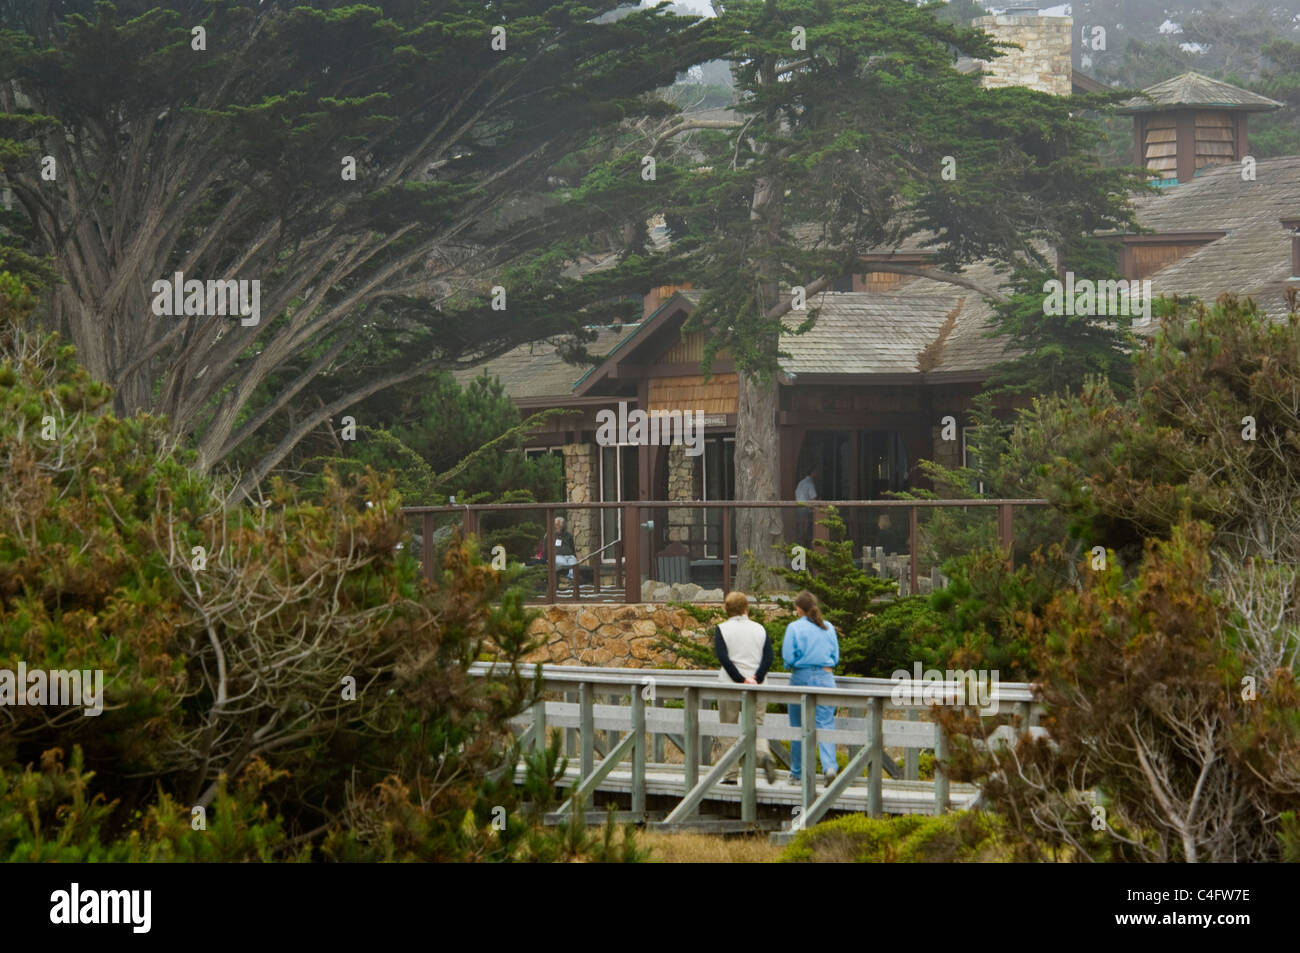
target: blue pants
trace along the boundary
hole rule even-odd
[[[792,672],[789,684],[793,686],[814,686],[835,688],[834,676],[823,668],[797,668]],[[838,770],[834,744],[829,742],[818,742],[818,747],[823,774]],[[818,729],[829,730],[834,728],[834,705],[816,705],[815,723]],[[791,741],[792,777],[799,779],[802,769],[802,741]],[[789,722],[792,727],[801,727],[801,705],[789,704],[788,708]]]

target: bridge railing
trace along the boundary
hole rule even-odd
[[[884,776],[902,773],[920,789],[916,759],[922,749],[934,749],[933,813],[946,813],[950,805],[946,742],[937,722],[920,720],[933,704],[968,704],[986,715],[1011,712],[1016,718],[1009,737],[1025,731],[1042,732],[1035,727],[1041,708],[1033,685],[989,679],[982,693],[958,673],[944,681],[836,677],[834,687],[790,686],[789,673],[771,672],[762,686],[719,681],[717,670],[612,669],[554,665],[520,665],[522,675],[535,678],[540,667],[542,696],[517,722],[527,746],[545,747],[550,729],[564,730],[564,754],[579,765],[564,806],[552,820],[589,810],[593,796],[621,764],[630,758],[631,820],[646,820],[647,778],[664,765],[665,741],[682,753],[680,800],[658,826],[668,829],[706,825],[694,820],[700,805],[729,772],[739,764],[741,823],[752,825],[758,817],[757,740],[800,741],[803,747],[797,817],[783,837],[817,823],[865,773],[867,810],[873,817],[882,814]],[[849,746],[849,762],[819,797],[815,791],[818,742]],[[786,714],[770,713],[759,726],[756,712],[770,703],[801,706],[801,726],[791,726]],[[707,706],[714,701],[740,701],[740,722],[725,723]],[[836,717],[834,729],[818,729],[814,715],[819,704],[847,711],[847,717]],[[715,763],[708,765],[712,738],[735,739]],[[486,678],[507,667],[475,662],[470,674]],[[906,767],[901,769],[886,755],[885,748],[904,748]],[[885,718],[890,711],[903,713],[903,718]]]
[[[426,577],[432,579],[437,565],[438,536],[448,536],[454,524],[467,536],[507,536],[520,520],[536,514],[543,519],[536,538],[512,539],[513,559],[532,560],[538,548],[544,555],[537,568],[539,591],[532,601],[555,603],[568,571],[555,563],[554,517],[567,516],[570,530],[578,526],[576,581],[566,598],[638,603],[657,593],[643,591],[644,583],[702,582],[701,589],[729,591],[740,560],[735,532],[739,522],[755,511],[776,509],[784,543],[811,545],[828,534],[819,522],[828,506],[837,507],[861,560],[879,575],[897,576],[903,594],[921,592],[937,570],[938,559],[924,552],[922,536],[927,517],[947,508],[966,510],[972,522],[987,513],[983,532],[1010,553],[1015,552],[1015,510],[1049,505],[1042,499],[977,499],[973,500],[873,500],[817,501],[812,505],[795,501],[636,501],[632,502],[484,504],[403,507],[417,538]],[[695,577],[681,580],[663,578],[682,569]],[[678,596],[658,596],[661,601],[696,601]],[[581,583],[589,577],[591,583],[584,592]]]

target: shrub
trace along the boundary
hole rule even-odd
[[[511,587],[515,575],[491,571],[469,544],[453,536],[431,586],[413,556],[391,479],[367,470],[346,481],[327,471],[315,501],[276,481],[259,503],[235,502],[228,483],[200,472],[153,417],[120,420],[103,410],[109,393],[76,365],[73,350],[27,328],[31,303],[7,276],[0,277],[0,509],[7,517],[0,529],[0,668],[102,670],[104,711],[97,718],[51,704],[0,707],[0,857],[35,860],[279,860],[310,857],[356,860],[496,860],[563,855],[563,832],[541,831],[522,811],[508,721],[531,702],[536,688],[513,665],[529,648],[529,614]],[[529,761],[529,791],[545,790],[559,772],[555,758]],[[470,677],[467,666],[490,648],[503,667],[493,679]],[[510,820],[503,834],[490,823],[500,807]],[[207,811],[206,830],[191,827],[196,806]]]
[[[955,812],[938,816],[904,815],[877,819],[855,814],[823,822],[798,834],[781,857],[781,862],[845,862],[866,863],[985,862],[1009,859],[1009,851],[1001,843],[1002,823],[996,816],[982,812]]]

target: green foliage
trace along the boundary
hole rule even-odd
[[[1068,519],[1069,532],[1087,546],[1104,545],[1130,566],[1137,561],[1148,538],[1168,538],[1171,527],[1185,518],[1208,521],[1215,529],[1216,542],[1250,547],[1260,520],[1290,524],[1289,490],[1300,482],[1300,454],[1291,435],[1300,432],[1300,417],[1290,400],[1300,378],[1300,317],[1293,313],[1272,321],[1251,301],[1227,296],[1210,308],[1193,302],[1165,320],[1155,338],[1134,357],[1135,396],[1125,401],[1104,383],[1092,381],[1075,399],[1047,398],[1018,421],[1012,443],[1017,450],[1003,468],[1050,500]],[[1246,416],[1255,419],[1257,439],[1244,439]]]
[[[660,177],[673,198],[664,212],[673,234],[672,255],[696,287],[706,288],[690,323],[709,332],[706,363],[725,347],[741,372],[766,383],[777,369],[783,335],[802,333],[815,321],[815,299],[801,322],[781,313],[782,289],[852,273],[865,250],[923,232],[944,267],[986,258],[1009,263],[1028,251],[1042,268],[1047,262],[1032,250],[1038,241],[1055,245],[1129,222],[1128,193],[1142,178],[1124,170],[1099,170],[1089,153],[1098,134],[1079,106],[1101,106],[1020,88],[984,89],[977,77],[954,69],[956,54],[988,59],[998,54],[986,34],[936,20],[936,8],[894,0],[865,0],[829,5],[746,0],[729,4],[712,25],[726,45],[738,92],[738,129],[692,140],[704,155],[699,174],[675,175],[667,162],[660,162]],[[813,57],[791,52],[791,29],[805,28]],[[960,170],[954,181],[936,174],[960,142]]]
[[[1289,863],[1300,863],[1300,815],[1295,811],[1289,811],[1283,813],[1279,818],[1279,827],[1278,836],[1281,847],[1281,861]]]
[[[997,671],[1003,681],[1029,680],[1035,674],[1029,647],[1023,632],[1024,616],[1039,614],[1057,591],[1057,580],[1047,568],[1047,561],[1037,554],[1030,564],[1011,569],[1002,552],[984,550],[953,560],[944,566],[950,585],[931,594],[928,607],[932,610],[921,633],[920,659],[931,667]]]
[[[793,562],[792,547],[786,547],[787,563],[774,571],[795,589],[806,589],[818,598],[825,619],[835,626],[841,649],[841,668],[845,674],[887,678],[895,669],[909,666],[912,658],[909,625],[925,614],[924,609],[910,600],[900,604],[888,598],[897,595],[897,582],[876,577],[855,565],[853,540],[846,538],[846,528],[836,508],[827,506],[825,517],[817,522],[828,528],[830,539],[824,543],[819,542],[806,549],[807,569],[788,568]]]
[[[1004,825],[995,815],[981,812],[954,812],[933,817],[917,815],[877,818],[856,814],[823,822],[798,834],[782,855],[781,862],[929,863],[989,862],[1010,860],[1009,851],[1001,842]]]
[[[649,270],[636,261],[582,280],[564,272],[582,252],[622,246],[622,227],[657,212],[653,186],[634,175],[605,180],[592,202],[577,193],[628,147],[628,126],[673,115],[677,109],[651,94],[718,50],[709,25],[669,11],[552,0],[343,3],[327,0],[269,3],[192,0],[67,0],[31,12],[4,9],[0,66],[11,88],[0,114],[0,183],[17,201],[0,222],[0,265],[51,283],[44,256],[51,256],[64,283],[50,301],[52,325],[63,327],[100,378],[114,386],[115,412],[166,414],[172,432],[203,443],[205,467],[228,462],[244,469],[248,486],[263,480],[298,442],[384,388],[494,357],[519,344],[563,335],[589,341],[581,328],[635,315]],[[180,271],[197,280],[260,280],[262,313],[256,327],[205,315],[178,335],[179,320],[151,318],[151,281]],[[66,222],[97,220],[79,243],[64,240]],[[210,42],[200,54],[191,47],[191,27],[203,23]],[[508,51],[492,49],[493,28],[509,23]],[[57,159],[57,177],[41,179],[39,157]],[[493,309],[491,287],[508,288],[508,308]]]
[[[125,421],[101,410],[111,396],[76,364],[74,350],[25,327],[28,296],[0,274],[0,508],[15,517],[0,527],[0,668],[99,670],[103,677],[102,715],[50,704],[0,707],[0,857],[28,860],[500,860],[563,856],[590,848],[605,857],[636,859],[635,844],[578,841],[561,851],[560,832],[542,830],[522,802],[556,780],[554,758],[530,765],[525,789],[514,786],[508,723],[538,691],[513,664],[535,645],[527,633],[534,615],[511,588],[518,572],[496,573],[478,560],[474,546],[453,537],[429,586],[411,553],[393,482],[372,472],[323,478],[317,500],[305,500],[277,481],[262,505],[233,503],[229,486],[199,472],[158,421],[143,414]],[[518,828],[507,835],[466,819],[499,807]],[[466,668],[490,647],[501,668],[492,679],[469,677]],[[190,826],[194,806],[207,808],[206,831]]]
[[[1128,389],[1131,379],[1127,329],[1132,323],[1131,315],[1102,318],[1076,314],[1046,315],[1044,309],[1046,283],[1066,271],[1093,282],[1121,279],[1112,245],[1089,236],[1075,237],[1059,249],[1059,264],[1018,267],[1012,273],[1010,302],[996,306],[994,324],[996,335],[1005,338],[1004,346],[1016,356],[998,365],[985,383],[985,393],[1043,395],[1076,393],[1089,378],[1099,377],[1110,382],[1113,389],[1122,394]]]

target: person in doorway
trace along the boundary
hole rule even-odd
[[[715,652],[721,665],[719,681],[757,685],[763,684],[773,659],[772,642],[763,626],[748,618],[748,598],[741,592],[734,591],[727,594],[723,603],[728,619],[713,629]],[[775,783],[776,777],[767,739],[760,737],[756,740],[756,755],[769,784]],[[718,702],[720,722],[735,724],[739,722],[742,701],[738,698]],[[755,699],[755,726],[762,726],[766,707],[760,696]],[[739,776],[738,762],[728,772],[722,783],[736,784]],[[718,755],[719,738],[713,741],[715,761]]]
[[[824,620],[816,597],[805,590],[798,593],[794,603],[798,618],[787,626],[783,641],[782,654],[786,668],[791,671],[790,686],[816,686],[834,689],[833,669],[839,663],[839,648],[837,635],[834,626]],[[829,785],[838,773],[835,745],[830,742],[819,742],[818,746],[825,785]],[[791,782],[801,784],[802,760],[802,742],[791,741]],[[816,725],[819,730],[834,729],[834,705],[816,705]],[[802,715],[801,704],[789,704],[789,725],[800,728]]]
[[[810,465],[806,470],[802,480],[797,485],[795,495],[796,500],[802,503],[811,503],[817,499],[816,479],[818,475],[817,467]],[[811,506],[802,506],[797,509],[796,532],[798,542],[804,545],[811,545],[813,530],[813,511]]]
[[[572,584],[575,578],[575,572],[573,568],[577,561],[575,545],[573,535],[565,529],[565,519],[557,515],[554,519],[554,540],[553,549],[556,567],[568,568],[568,578]],[[541,545],[545,547],[545,538]]]

